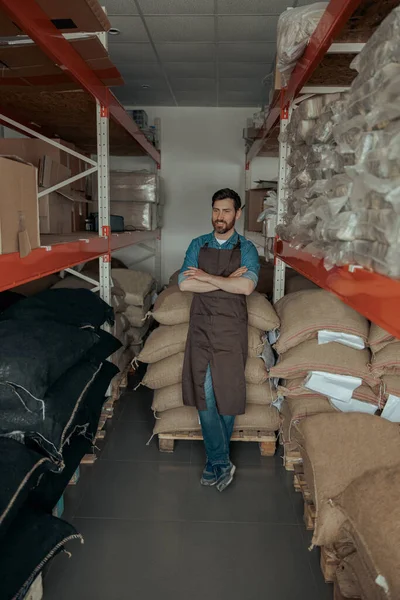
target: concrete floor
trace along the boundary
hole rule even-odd
[[[179,442],[173,455],[159,453],[156,438],[147,446],[154,420],[151,410],[151,393],[142,386],[137,392],[127,391],[119,402],[96,464],[83,468],[78,486],[68,488],[65,498],[66,509],[63,518],[70,520],[85,539],[85,543],[73,542],[67,546],[73,557],[62,553],[53,560],[44,579],[44,600],[157,600],[161,597],[178,600],[332,600],[332,588],[323,582],[319,566],[318,550],[308,551],[310,537],[302,522],[302,498],[293,491],[292,476],[283,469],[281,457],[261,458],[257,443],[232,443],[232,460],[238,466],[234,483],[222,495],[214,488],[203,488],[199,482],[204,460],[202,442]]]

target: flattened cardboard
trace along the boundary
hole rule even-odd
[[[9,157],[0,156],[0,178],[2,186],[2,192],[0,202],[0,253],[5,254],[15,252],[20,252],[21,257],[25,257],[31,250],[40,247],[39,223],[37,193],[37,172],[34,166]]]

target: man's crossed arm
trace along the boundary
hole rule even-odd
[[[254,282],[250,279],[242,277],[247,271],[247,267],[241,267],[228,277],[214,276],[207,273],[197,268],[191,267],[184,273],[185,278],[179,285],[181,291],[187,291],[199,293],[211,292],[219,289],[228,292],[235,294],[250,295],[253,291],[255,286]]]

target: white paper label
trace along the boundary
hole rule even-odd
[[[381,417],[396,423],[400,423],[400,398],[396,396],[390,394],[381,415]]]
[[[318,332],[318,344],[324,344],[332,342],[336,342],[349,347],[360,350],[365,348],[365,344],[362,338],[356,335],[333,331],[326,330],[322,330]]]
[[[373,415],[377,410],[377,406],[364,402],[352,398],[349,402],[343,402],[334,398],[330,398],[330,402],[334,407],[343,412],[360,412],[369,414]]]
[[[343,402],[349,402],[351,401],[354,390],[362,384],[361,378],[316,371],[311,371],[304,381],[304,386],[308,389],[329,397],[337,399]]]

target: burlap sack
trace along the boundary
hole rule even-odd
[[[358,350],[334,342],[321,345],[318,344],[317,340],[310,340],[302,343],[281,355],[277,364],[270,369],[270,377],[275,377],[289,379],[303,378],[311,371],[321,371],[344,375],[359,377],[372,388],[376,387],[379,383],[378,379],[372,375],[369,369],[370,354],[368,349]]]
[[[385,399],[390,394],[395,396],[400,397],[400,375],[384,375],[382,378],[382,385],[383,389],[382,392]]]
[[[142,384],[154,390],[164,387],[177,384],[182,382],[182,374],[184,357],[184,353],[181,352],[149,365],[146,373],[142,381]]]
[[[128,305],[124,313],[130,324],[133,327],[139,328],[143,326],[148,320],[149,315],[148,314],[151,307],[152,297],[151,293],[145,298],[143,307],[139,307],[131,305]]]
[[[304,465],[304,473],[316,507],[316,523],[312,542],[317,545],[333,544],[339,535],[339,530],[345,519],[343,513],[331,503],[331,499],[343,492],[354,479],[369,470],[398,464],[400,455],[400,438],[398,425],[376,416],[360,413],[343,413],[318,414],[302,420],[295,426],[302,437],[299,443]]]
[[[308,279],[300,275],[296,275],[286,280],[285,289],[285,294],[289,294],[294,293],[300,291],[314,289],[320,289],[318,286]]]
[[[360,578],[365,577],[366,576],[369,580],[371,575],[365,573],[365,569],[360,562],[360,559],[355,551],[344,558],[342,560],[337,568],[336,575],[337,584],[344,599],[358,598],[362,598],[362,594],[360,582]],[[368,598],[374,598],[376,597],[368,595]]]
[[[264,333],[254,327],[250,326],[248,328],[248,357],[253,358],[258,357],[262,351],[263,347],[263,343],[262,338]]]
[[[292,427],[304,419],[313,415],[324,413],[336,413],[338,412],[330,403],[328,399],[323,396],[317,394],[300,397],[286,397],[282,405],[286,410],[280,412],[284,414],[282,421],[284,425],[284,435],[285,441],[289,442],[296,441],[296,430]],[[289,422],[285,422],[288,417]]]
[[[378,378],[384,375],[400,375],[400,342],[396,342],[385,346],[385,347],[374,355],[372,360],[371,369],[374,376]]]
[[[199,423],[198,413],[196,409],[191,407],[183,407],[165,411],[160,414],[160,418],[156,420],[153,432],[155,434],[164,433],[189,432],[201,432],[201,427]],[[249,405],[246,409],[246,414],[236,417],[235,421],[234,430],[252,431],[275,432],[279,427],[279,414],[276,408],[272,406],[265,407],[254,405]]]
[[[340,495],[333,499],[333,503],[342,513],[347,522],[346,526],[352,534],[357,555],[368,571],[373,583],[373,595],[369,595],[368,590],[364,588],[365,578],[361,583],[366,598],[393,599],[400,598],[400,505],[399,501],[400,493],[400,455],[396,466],[370,470],[354,480]],[[378,575],[387,585],[386,593],[382,585],[377,584]]]
[[[111,304],[114,310],[115,314],[118,313],[123,312],[127,309],[127,305],[123,297],[112,295],[111,302]]]
[[[151,324],[150,319],[147,319],[142,327],[131,327],[127,330],[127,334],[130,344],[140,344],[147,333]]]
[[[188,333],[189,325],[187,324],[179,324],[181,325],[167,326],[160,326],[151,333],[141,353],[138,358],[139,361],[146,363],[153,363],[178,353],[179,352],[184,352]]]
[[[281,322],[279,338],[274,348],[281,354],[307,340],[317,338],[319,330],[326,330],[340,332],[360,336],[366,344],[368,338],[369,324],[366,318],[341,301],[334,295],[324,290],[306,290],[286,295],[276,303],[275,307]]]
[[[158,297],[155,302],[152,314],[156,321],[163,325],[176,325],[190,322],[189,321],[190,315],[190,310],[193,294],[189,292],[181,292],[176,284],[165,289]]]
[[[248,358],[246,366],[245,373],[246,382],[250,384],[259,385],[265,383],[268,379],[268,373],[266,370],[264,363],[261,358]]]
[[[179,382],[179,384],[168,386],[154,391],[152,407],[153,411],[161,412],[167,410],[183,407],[182,386]],[[268,406],[276,399],[276,393],[267,382],[266,384],[258,385],[247,384],[246,389],[246,398],[247,404],[252,404]]]
[[[397,341],[395,337],[377,325],[371,322],[368,341],[370,347],[373,354],[375,354],[381,350],[389,344]]]
[[[130,305],[143,307],[144,303],[146,297],[154,287],[154,278],[149,274],[144,272],[127,269],[111,269],[111,276],[114,282],[124,291],[126,303]]]
[[[271,331],[277,329],[279,326],[279,319],[274,309],[265,296],[254,291],[250,296],[247,296],[248,321],[251,326],[262,331]]]
[[[123,313],[117,313],[115,316],[115,322],[113,328],[113,334],[117,339],[122,340],[122,339],[124,332],[126,332],[129,327],[129,323],[127,319]]]
[[[160,324],[167,325],[175,325],[189,322],[190,316],[190,310],[193,294],[189,292],[181,292],[177,286],[170,286],[160,294],[155,303],[153,311],[153,316]],[[249,325],[263,331],[267,331],[275,329],[279,326],[279,320],[273,308],[266,298],[254,291],[247,299],[248,317]]]
[[[278,387],[279,393],[285,397],[287,396],[296,397],[314,397],[316,393],[308,389],[304,385],[304,378],[295,378],[297,379],[283,380],[282,382]],[[355,399],[379,406],[380,402],[379,393],[375,393],[367,384],[363,384],[355,389],[352,396]],[[324,397],[321,395],[317,394],[318,395]]]
[[[180,272],[180,270],[177,270],[177,271],[173,273],[169,279],[169,284],[167,285],[171,286],[175,285],[176,287],[178,284],[178,279]]]

